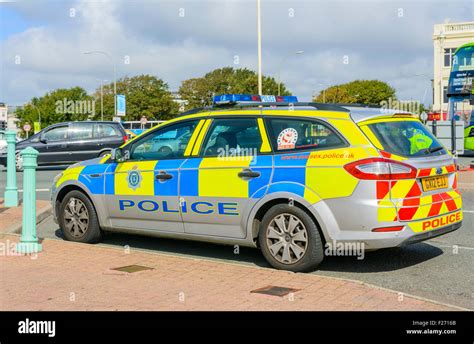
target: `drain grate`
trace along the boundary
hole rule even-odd
[[[153,270],[153,268],[145,266],[137,265],[128,265],[130,266],[126,266],[110,269],[113,270],[124,272],[131,273],[148,270]]]
[[[274,286],[267,286],[262,288],[256,289],[251,291],[251,293],[256,293],[269,295],[282,297],[287,295],[298,291],[302,289],[297,289],[284,287]]]

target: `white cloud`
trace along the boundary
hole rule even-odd
[[[199,76],[215,68],[233,65],[235,55],[239,55],[240,67],[256,68],[256,9],[254,0],[194,1],[143,1],[120,1],[22,2],[8,5],[29,21],[42,23],[3,41],[1,59],[2,66],[0,98],[10,104],[19,104],[55,88],[79,85],[92,92],[98,86],[97,78],[112,80],[112,65],[106,57],[99,55],[83,55],[84,50],[104,50],[110,52],[116,61],[118,77],[143,73],[154,74],[168,82],[172,89],[177,89],[182,80]],[[454,22],[472,20],[473,5],[469,0],[441,1],[277,1],[263,0],[263,33],[264,73],[276,77],[283,57],[293,51],[304,50],[304,54],[287,58],[281,69],[282,79],[294,93],[305,99],[321,88],[320,83],[340,83],[359,78],[377,78],[388,82],[395,86],[401,98],[423,98],[429,82],[421,77],[407,77],[419,73],[432,74],[432,26],[450,16]],[[15,64],[16,55],[21,56],[21,64]],[[342,63],[345,55],[349,57],[349,64]],[[130,57],[130,64],[123,64],[126,56]],[[75,10],[75,17],[70,17],[71,9]],[[429,90],[427,101],[432,98]]]

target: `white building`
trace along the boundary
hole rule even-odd
[[[182,112],[183,112],[186,105],[187,105],[187,101],[182,99],[178,91],[173,91],[171,92],[173,101],[177,103],[179,106],[179,111]]]
[[[7,123],[8,119],[8,108],[6,104],[4,103],[0,103],[0,122],[4,122]]]
[[[440,111],[440,101],[442,98],[442,111],[446,112],[448,108],[447,89],[452,59],[455,50],[462,45],[470,42],[474,42],[474,22],[465,22],[463,23],[454,23],[436,24],[434,27],[433,41],[434,47],[434,67],[433,96],[433,109],[436,113]]]

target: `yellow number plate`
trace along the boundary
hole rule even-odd
[[[433,177],[423,178],[421,179],[424,192],[425,191],[429,191],[441,189],[446,188],[448,188],[448,177],[446,176],[435,176]]]

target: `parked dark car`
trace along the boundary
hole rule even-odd
[[[40,153],[38,157],[38,165],[48,165],[69,164],[109,154],[112,149],[120,146],[127,141],[128,136],[121,124],[117,122],[107,121],[108,122],[88,121],[81,122],[67,122],[55,124],[48,127],[27,139],[17,143],[16,148],[17,153],[16,160],[17,170],[22,170],[22,162],[18,152],[29,146],[33,147]],[[0,154],[0,164],[6,166],[6,154]]]

